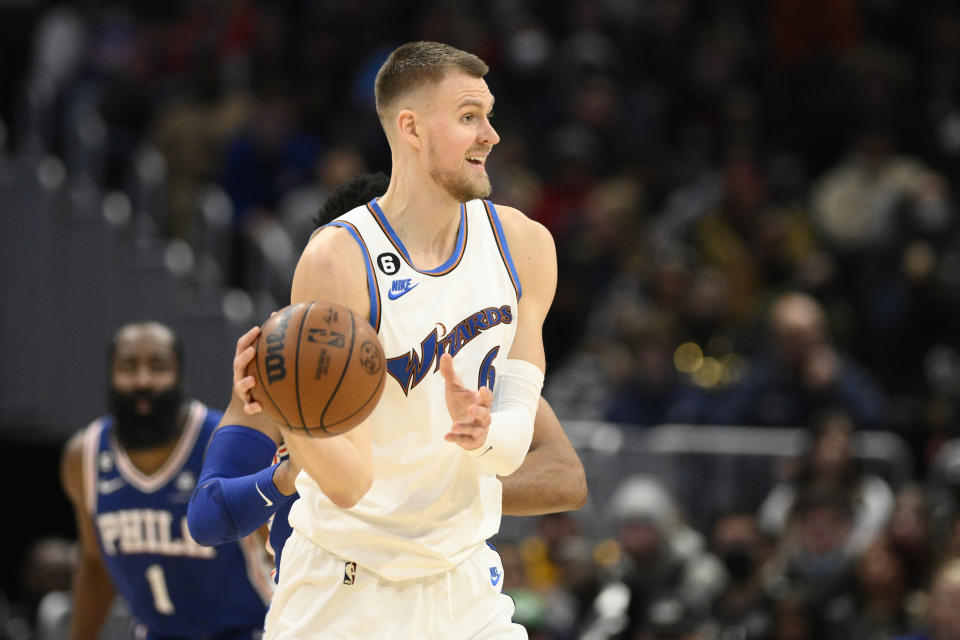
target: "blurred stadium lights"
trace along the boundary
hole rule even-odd
[[[62,187],[66,179],[67,174],[65,165],[60,158],[54,155],[45,155],[36,168],[36,176],[38,181],[43,188],[48,191],[56,191]]]
[[[112,191],[104,197],[102,205],[102,214],[107,223],[114,227],[121,227],[125,226],[129,223],[132,216],[132,204],[130,199],[123,191]]]
[[[222,299],[221,306],[224,316],[231,322],[237,324],[249,324],[254,315],[254,303],[252,298],[246,291],[236,288],[230,288],[224,295]]]
[[[176,276],[181,278],[185,277],[191,273],[195,264],[195,259],[193,250],[187,242],[178,238],[169,241],[166,246],[164,252],[164,263],[169,272]]]

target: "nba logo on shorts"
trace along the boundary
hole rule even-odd
[[[344,572],[343,584],[348,585],[353,585],[355,580],[356,572],[356,562],[346,562]]]

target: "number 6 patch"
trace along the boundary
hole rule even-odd
[[[387,275],[393,275],[400,269],[400,260],[397,255],[389,252],[386,252],[379,255],[376,260],[381,271]]]

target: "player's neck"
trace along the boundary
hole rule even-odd
[[[443,263],[450,255],[456,242],[460,220],[460,203],[441,187],[433,183],[415,185],[393,178],[385,194],[378,199],[379,206],[418,267],[430,269]]]
[[[133,450],[124,448],[128,458],[135,468],[145,475],[150,476],[157,472],[167,461],[173,453],[182,437],[188,413],[185,405],[178,411],[176,436],[164,443],[153,447]]]

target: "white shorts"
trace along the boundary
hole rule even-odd
[[[284,546],[280,570],[280,582],[274,595],[266,618],[264,640],[336,640],[401,639],[474,640],[527,640],[526,629],[510,620],[515,610],[512,599],[502,593],[503,567],[498,553],[484,544],[451,571],[420,579],[397,582],[387,581],[355,564],[331,554],[294,531]]]

